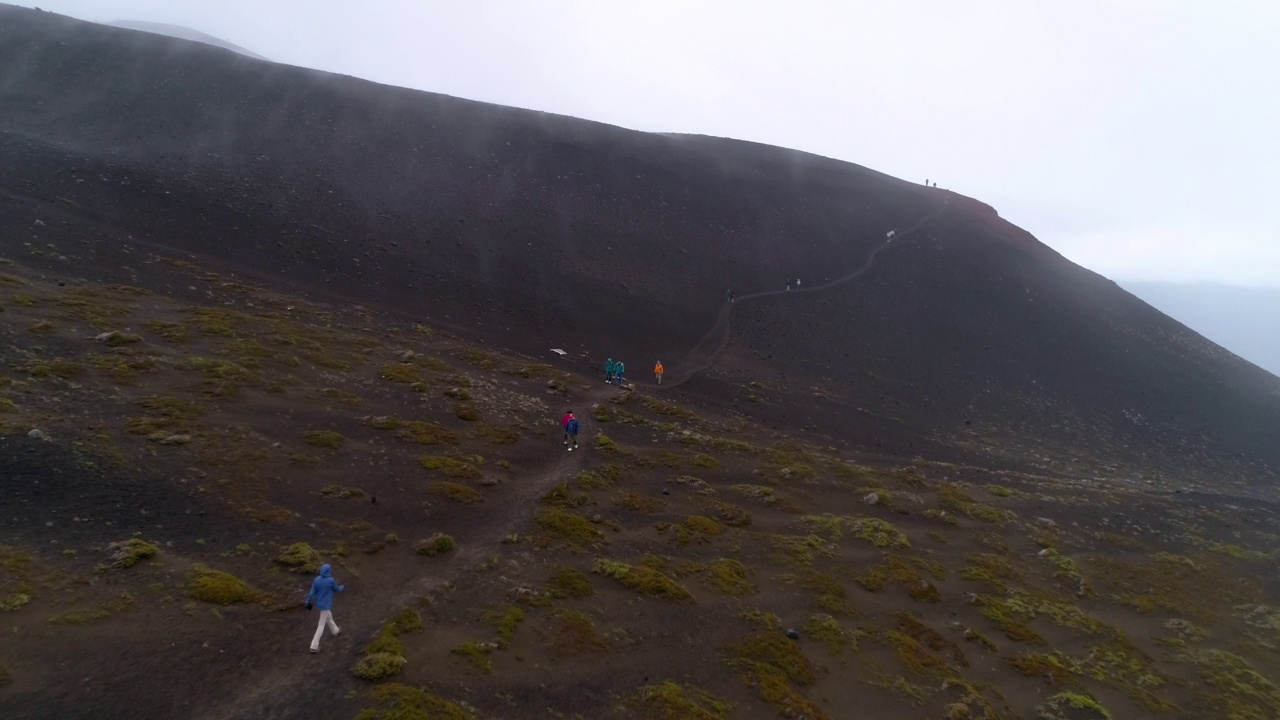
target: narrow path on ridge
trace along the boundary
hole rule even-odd
[[[697,375],[713,367],[719,356],[730,342],[732,331],[731,318],[733,309],[750,300],[779,295],[798,295],[826,290],[857,279],[873,268],[877,255],[883,250],[898,243],[927,223],[947,211],[945,207],[922,219],[910,228],[895,235],[871,251],[863,265],[852,273],[822,284],[801,289],[760,291],[739,297],[732,303],[725,303],[712,327],[689,352],[683,363],[687,366],[674,381],[652,386],[660,390],[672,389],[687,382]]]

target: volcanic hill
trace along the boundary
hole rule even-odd
[[[709,137],[643,133],[566,117],[490,105],[265,62],[207,45],[0,5],[0,517],[0,717],[606,718],[1106,718],[1279,717],[1275,505],[1280,381],[1060,256],[977,200],[807,153]],[[300,603],[321,561],[348,585],[334,609],[343,633],[306,652],[316,619]],[[571,408],[582,422],[582,447],[569,451],[558,419]],[[628,387],[602,382],[606,356],[628,362]],[[659,358],[669,372],[659,388],[648,371]]]

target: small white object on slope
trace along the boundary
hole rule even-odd
[[[562,356],[566,356],[567,352],[562,349],[554,348],[550,351]]]

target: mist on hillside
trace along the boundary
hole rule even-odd
[[[1212,341],[1274,374],[1280,375],[1280,288],[1250,288],[1208,283],[1187,283],[1130,281],[1120,283],[1128,291]]]

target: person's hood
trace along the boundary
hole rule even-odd
[[[320,569],[320,577],[325,578],[331,577],[331,564],[323,564]]]

